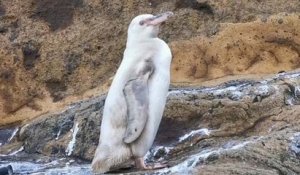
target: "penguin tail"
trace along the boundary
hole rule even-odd
[[[97,174],[101,174],[109,171],[110,169],[110,167],[104,163],[104,162],[100,160],[96,160],[94,159],[92,163],[92,167],[93,173]]]
[[[94,158],[92,162],[92,169],[94,173],[99,174],[107,172],[113,170],[114,167],[118,167],[118,166],[131,158],[131,152],[129,147],[125,146],[125,145],[120,147],[103,145],[100,144],[97,148]]]

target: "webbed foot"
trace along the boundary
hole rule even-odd
[[[136,158],[135,161],[135,165],[137,169],[144,170],[151,170],[160,169],[164,168],[168,166],[166,163],[155,163],[146,165],[143,158]]]

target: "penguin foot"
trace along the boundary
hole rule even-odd
[[[150,170],[161,169],[167,167],[168,165],[164,163],[154,163],[150,165],[151,164],[147,165],[146,165],[143,158],[139,158],[135,159],[135,165],[137,169],[144,170]]]

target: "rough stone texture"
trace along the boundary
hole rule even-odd
[[[20,132],[20,140],[25,141],[24,145],[27,152],[32,153],[38,152],[47,155],[67,155],[66,151],[69,143],[72,138],[72,133],[74,130],[74,126],[78,123],[79,131],[76,137],[76,142],[78,141],[85,144],[75,145],[73,154],[83,159],[91,159],[98,144],[100,129],[102,109],[104,102],[104,97],[98,97],[98,98],[83,102],[76,103],[61,113],[48,116],[42,116],[40,120],[35,121],[23,127]],[[42,139],[44,143],[38,141]]]
[[[112,0],[30,0],[26,1],[10,0],[2,0],[0,6],[0,125],[14,124],[37,117],[42,114],[55,111],[75,100],[71,97],[84,94],[87,90],[97,87],[104,86],[103,91],[97,91],[98,95],[105,90],[120,62],[125,45],[127,25],[133,17],[142,13],[157,13],[161,11],[175,11],[175,16],[162,27],[161,37],[170,44],[174,57],[172,68],[172,82],[177,85],[196,83],[229,75],[275,73],[279,71],[291,70],[299,67],[299,18],[300,2],[296,0],[235,1],[231,0],[185,0],[149,1],[133,0],[128,1]]]
[[[148,163],[155,161],[167,161],[171,168],[155,171],[149,171],[150,174],[258,174],[300,174],[299,148],[300,126],[300,90],[300,73],[294,73],[282,73],[263,81],[245,80],[228,81],[217,86],[197,88],[175,88],[170,90],[164,116],[153,147],[147,156]],[[1,154],[6,154],[23,145],[26,153],[33,154],[37,153],[49,156],[62,157],[68,157],[68,148],[74,137],[75,141],[69,156],[89,161],[93,158],[94,152],[98,143],[100,123],[105,96],[99,96],[85,101],[81,101],[73,104],[64,111],[54,114],[42,116],[30,123],[22,126],[16,137],[10,144],[6,144]],[[129,174],[141,174],[146,173],[132,170],[124,170]],[[74,131],[77,125],[78,132]]]
[[[173,83],[179,82],[196,82],[218,78],[229,75],[252,74],[265,74],[291,70],[298,68],[300,64],[299,60],[300,50],[300,38],[298,35],[300,31],[299,15],[294,15],[281,14],[279,15],[270,17],[263,21],[262,18],[250,23],[230,24],[221,24],[219,33],[212,37],[197,37],[184,41],[172,42],[171,45],[174,56],[172,68]]]

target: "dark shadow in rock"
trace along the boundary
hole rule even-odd
[[[188,121],[177,121],[173,119],[169,118],[163,117],[160,125],[159,128],[157,135],[155,139],[154,145],[166,145],[177,142],[179,137],[183,136],[186,133],[197,126],[193,126],[193,125],[197,125],[196,118],[194,120],[192,119]]]
[[[161,4],[162,3],[166,1],[164,0],[148,0],[149,5],[154,8],[155,8]]]
[[[29,41],[29,42],[24,44],[22,48],[23,58],[23,66],[24,66],[26,70],[30,70],[30,69],[34,68],[36,62],[40,57],[39,51],[40,45],[33,41]]]
[[[16,128],[1,128],[0,131],[0,145],[4,145],[9,140],[13,133],[15,129]]]
[[[57,147],[49,146],[53,140],[58,137],[58,132],[60,136],[61,135],[65,135],[68,132],[70,131],[74,124],[74,119],[75,115],[67,111],[59,115],[55,115],[50,118],[46,118],[39,122],[30,124],[19,137],[20,140],[27,140],[24,144],[24,148],[27,153],[41,153],[45,152],[50,153],[60,153],[64,154],[66,149],[59,146]]]
[[[256,82],[252,80],[231,80],[229,81],[224,83],[220,85],[220,87],[225,88],[232,86],[240,87],[244,87],[250,85],[252,86],[258,83],[259,82]]]
[[[5,33],[9,30],[8,29],[6,26],[0,26],[0,34]],[[1,16],[1,15],[0,14],[0,16]]]
[[[84,1],[80,0],[38,0],[32,2],[35,7],[35,11],[32,17],[35,18],[39,18],[45,21],[49,24],[50,29],[53,31],[60,29],[63,29],[69,26],[73,21],[74,10],[78,7],[82,6]]]
[[[65,60],[65,65],[67,72],[67,74],[71,74],[79,67],[82,55],[80,54],[75,53],[71,53],[69,54],[68,54]]]
[[[5,69],[1,71],[0,74],[0,82],[7,83],[13,83],[14,85],[15,81],[15,74],[13,70],[14,69]]]
[[[196,0],[178,0],[175,5],[177,9],[178,8],[189,8],[200,11],[204,12],[208,14],[213,14],[214,12],[212,7],[206,2],[202,2],[204,3],[199,2]]]
[[[63,99],[65,95],[62,93],[65,92],[67,89],[67,87],[64,82],[57,80],[48,80],[46,83],[47,90],[48,90],[53,98],[53,102],[56,102]]]
[[[3,84],[7,86],[3,86],[0,92],[0,95],[5,102],[4,103],[3,108],[6,113],[10,113],[14,111],[15,109],[12,104],[14,103],[13,91],[12,93],[11,88],[11,87],[15,86],[15,74],[13,69],[8,69],[10,68],[6,69],[0,70],[0,84]]]
[[[0,16],[1,16],[5,15],[6,11],[2,4],[1,3],[0,1]]]
[[[17,19],[16,21],[12,22],[10,26],[9,26],[11,29],[11,33],[10,38],[9,36],[10,41],[14,41],[17,37],[18,39],[19,33],[21,31],[18,30],[19,26],[19,20]]]

